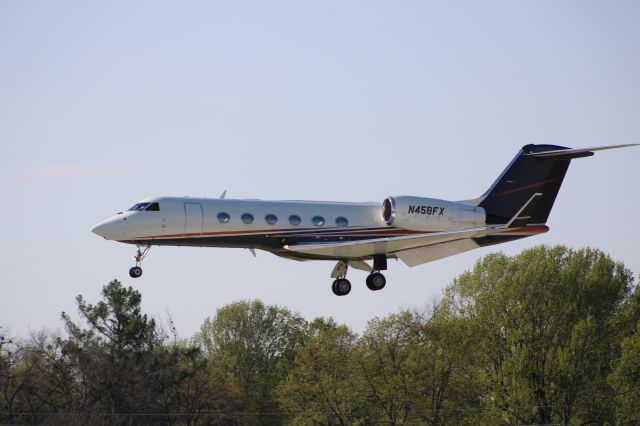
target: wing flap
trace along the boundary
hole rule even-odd
[[[362,258],[378,254],[395,254],[403,250],[414,249],[435,244],[468,239],[506,230],[503,226],[472,228],[463,230],[418,234],[396,237],[379,238],[355,241],[332,243],[306,244],[284,246],[285,250],[308,254],[338,258]],[[408,258],[412,254],[407,254]]]
[[[409,267],[413,267],[464,252],[481,247],[476,242],[469,238],[434,244],[417,248],[402,250],[394,253],[398,258]]]

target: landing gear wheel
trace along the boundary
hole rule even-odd
[[[366,284],[369,289],[373,291],[377,291],[383,289],[386,284],[386,279],[382,273],[376,272],[370,274],[366,279]]]
[[[135,278],[139,278],[142,274],[142,269],[136,265],[129,270],[129,273],[130,277]]]
[[[335,295],[340,296],[348,295],[351,290],[351,284],[347,279],[343,278],[334,281],[332,285],[332,290]]]

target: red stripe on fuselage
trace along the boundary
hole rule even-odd
[[[141,237],[135,238],[138,239],[170,238],[181,237],[206,236],[222,236],[241,235],[254,234],[259,235],[264,234],[271,235],[273,234],[288,233],[287,235],[298,235],[297,232],[318,230],[318,228],[287,228],[283,229],[269,229],[249,230],[227,231],[204,232],[200,233],[184,233],[176,234],[158,235]],[[418,231],[410,231],[392,230],[380,231],[368,229],[358,230],[360,229],[354,229],[350,231],[337,231],[341,228],[324,228],[329,233],[346,233],[382,233],[405,232],[412,232],[421,233]],[[316,235],[316,233],[310,233],[308,234],[301,234],[304,235]],[[381,230],[386,228],[380,228]]]
[[[288,231],[297,231],[312,230],[316,228],[304,228],[300,229],[286,229],[264,230],[229,231],[206,232],[198,233],[183,233],[179,234],[159,235],[143,237],[136,238],[139,239],[169,238],[181,237],[202,236],[224,236],[228,235],[257,234],[268,234],[281,232]]]

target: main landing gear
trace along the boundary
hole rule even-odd
[[[344,296],[348,294],[351,290],[351,285],[350,281],[346,279],[346,275],[348,268],[348,263],[344,261],[339,261],[334,268],[330,276],[335,279],[332,284],[332,290],[335,295],[340,296]]]
[[[129,272],[130,277],[135,278],[139,278],[142,274],[142,269],[140,265],[142,261],[149,251],[151,247],[150,245],[143,246],[141,245],[137,245],[137,251],[133,258],[135,262],[135,266],[130,269]]]
[[[366,284],[369,289],[373,291],[378,291],[384,288],[386,284],[386,278],[378,271],[387,269],[387,259],[385,255],[375,255],[373,261],[373,272],[368,276],[366,280]]]
[[[373,291],[377,291],[383,289],[386,284],[386,279],[382,273],[376,272],[372,272],[366,279],[366,284],[369,289]]]
[[[340,296],[348,295],[351,290],[351,285],[350,281],[345,278],[340,278],[335,280],[332,284],[332,290],[335,295]]]
[[[380,257],[374,257],[374,264],[373,269],[363,261],[352,261],[352,266],[361,269],[367,270],[371,272],[366,279],[366,284],[369,289],[373,291],[378,291],[384,288],[386,284],[386,277],[378,271],[382,270],[386,270],[386,257],[382,256]],[[335,295],[340,296],[344,296],[350,293],[351,289],[351,285],[350,281],[346,279],[346,276],[349,264],[347,261],[339,261],[334,268],[330,276],[335,279],[332,284],[332,290]]]

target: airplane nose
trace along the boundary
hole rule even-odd
[[[105,230],[106,226],[105,225],[101,223],[102,224],[98,224],[92,227],[90,231],[95,234],[99,236],[104,237]]]
[[[108,240],[112,240],[121,238],[124,236],[123,233],[122,225],[119,220],[109,219],[98,224],[91,228],[91,232]]]

